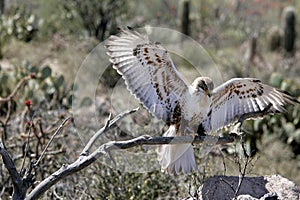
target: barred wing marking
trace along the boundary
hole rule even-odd
[[[240,120],[255,118],[260,117],[267,114],[271,114],[279,112],[286,112],[285,105],[290,104],[299,103],[298,101],[285,92],[262,83],[259,80],[251,78],[235,78],[226,82],[218,87],[214,89],[212,99],[211,110],[209,114],[210,116],[210,125],[211,130],[216,131],[219,129],[232,124]]]
[[[181,77],[175,67],[166,49],[159,44],[150,42],[146,37],[137,32],[126,29],[121,31],[120,36],[111,36],[106,44],[107,53],[113,66],[124,79],[128,89],[152,114],[168,123],[170,123],[177,104],[180,104],[182,94],[188,89],[188,85]]]

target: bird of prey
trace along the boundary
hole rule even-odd
[[[271,114],[285,111],[285,105],[299,103],[297,100],[285,92],[262,83],[260,80],[252,78],[235,78],[230,80],[215,88],[211,79],[207,77],[197,77],[190,86],[186,81],[185,81],[176,69],[172,60],[167,50],[159,43],[149,41],[148,37],[137,32],[129,28],[125,29],[121,29],[120,34],[116,36],[110,36],[105,45],[109,57],[114,69],[122,76],[128,89],[140,102],[148,111],[158,118],[164,121],[169,127],[163,136],[177,136],[199,134],[208,134],[212,131],[217,131],[222,128],[252,118],[260,117],[267,114]],[[188,173],[197,169],[192,144],[172,144],[158,146],[158,160],[161,166],[162,171],[172,174],[181,172]]]

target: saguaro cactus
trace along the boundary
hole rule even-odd
[[[296,16],[295,11],[293,7],[286,7],[283,12],[284,28],[284,49],[289,53],[294,53],[295,49],[296,29],[295,31],[296,20]]]
[[[181,23],[181,27],[182,33],[183,33],[187,35],[191,34],[190,33],[190,21],[189,17],[190,11],[190,1],[188,0],[183,0],[182,5],[182,12]]]

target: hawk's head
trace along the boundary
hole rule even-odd
[[[195,79],[192,84],[192,88],[196,91],[194,92],[199,92],[204,93],[208,96],[210,97],[213,89],[214,87],[213,81],[208,77],[199,77]]]

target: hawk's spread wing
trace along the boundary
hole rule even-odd
[[[181,95],[188,87],[185,81],[181,78],[174,65],[166,49],[159,44],[150,42],[146,37],[137,32],[126,29],[127,30],[121,30],[120,36],[111,36],[106,44],[107,52],[108,56],[109,56],[114,68],[122,75],[128,88],[131,92],[152,114],[168,123],[170,122],[172,114],[180,100]]]
[[[210,121],[211,129],[215,131],[221,128],[241,120],[253,118],[260,117],[266,114],[270,114],[278,112],[286,112],[284,106],[288,104],[293,104],[298,101],[283,91],[264,84],[259,81],[260,80],[249,78],[236,78],[228,81],[218,87],[214,89],[212,99],[211,109],[210,116]]]

